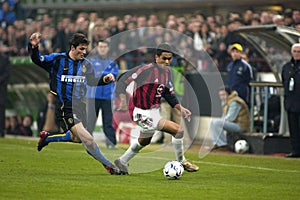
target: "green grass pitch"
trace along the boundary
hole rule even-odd
[[[179,180],[168,180],[163,176],[162,169],[166,162],[174,159],[174,153],[171,148],[162,148],[158,145],[152,145],[146,148],[136,157],[130,163],[129,169],[130,175],[126,176],[113,176],[107,173],[101,165],[87,154],[81,144],[61,143],[52,143],[40,152],[36,150],[37,139],[1,138],[0,143],[0,199],[61,199],[123,199],[130,200],[153,199],[157,200],[164,199],[187,199],[191,200],[198,199],[226,199],[255,199],[259,200],[264,199],[280,200],[289,199],[300,199],[300,159],[291,159],[280,157],[257,155],[243,155],[219,153],[210,153],[204,157],[200,157],[196,147],[186,152],[188,159],[199,165],[200,171],[191,173],[185,172]],[[100,143],[100,148],[109,159],[113,160],[123,153],[128,145],[119,145],[118,150],[108,150]]]

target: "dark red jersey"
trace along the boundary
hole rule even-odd
[[[146,109],[157,108],[160,106],[162,97],[173,107],[179,103],[175,95],[171,78],[170,68],[161,69],[156,63],[151,63],[146,65],[137,67],[132,69],[125,74],[117,83],[117,93],[124,93],[127,86],[133,81],[135,82],[133,94],[133,100],[134,106],[142,109]]]

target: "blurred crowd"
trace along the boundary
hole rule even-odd
[[[169,15],[163,18],[155,14],[148,15],[140,15],[128,14],[121,16],[115,15],[104,18],[99,16],[99,12],[81,12],[72,17],[66,17],[62,16],[58,20],[47,13],[40,15],[33,15],[29,18],[22,6],[18,0],[6,0],[1,3],[0,19],[1,23],[0,32],[0,52],[4,53],[10,56],[27,56],[27,45],[30,34],[37,31],[42,34],[42,44],[40,47],[41,53],[60,52],[68,50],[68,38],[75,32],[83,32],[92,41],[89,50],[92,50],[94,44],[100,39],[109,38],[125,31],[129,30],[131,32],[112,41],[114,56],[118,58],[120,69],[129,69],[148,60],[152,53],[145,48],[134,49],[135,45],[139,47],[153,45],[162,41],[169,41],[175,45],[180,49],[193,49],[197,54],[196,64],[201,58],[201,52],[207,52],[216,64],[217,68],[212,70],[224,71],[230,59],[227,50],[228,46],[233,43],[242,43],[233,30],[244,25],[252,25],[250,26],[273,24],[293,27],[300,30],[300,9],[286,9],[282,12],[266,12],[268,11],[257,12],[253,10],[246,10],[239,12],[229,12],[225,17],[220,15],[206,16],[200,13],[175,15]],[[172,30],[183,34],[193,40],[188,40],[175,36]],[[205,63],[200,63],[203,65],[205,70]],[[163,30],[170,30],[172,31],[161,31]],[[183,52],[185,55],[189,52]]]
[[[7,134],[17,136],[26,136],[30,137],[33,136],[33,132],[31,126],[32,128],[33,122],[33,116],[29,114],[28,114],[24,116],[18,115],[7,117],[5,119],[5,134]]]

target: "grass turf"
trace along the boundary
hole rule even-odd
[[[174,153],[168,149],[162,149],[157,145],[152,145],[144,150],[130,162],[129,176],[113,176],[107,173],[101,165],[87,154],[81,144],[61,143],[52,143],[40,152],[37,152],[36,147],[37,140],[32,140],[9,138],[2,138],[0,142],[0,199],[125,199],[129,200],[140,199],[260,199],[300,199],[300,159],[289,159],[281,157],[216,153],[211,153],[200,159],[197,150],[190,150],[186,152],[186,157],[200,166],[200,171],[191,173],[185,172],[179,180],[168,180],[164,178],[162,171],[163,164],[174,159]],[[113,160],[123,153],[128,145],[119,145],[118,150],[108,150],[99,144],[101,149],[107,157]]]

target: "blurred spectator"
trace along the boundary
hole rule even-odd
[[[206,16],[201,13],[197,13],[190,15],[184,15],[178,16],[174,14],[170,14],[164,17],[156,14],[144,15],[114,15],[99,19],[98,12],[81,12],[72,16],[66,15],[51,18],[51,11],[41,14],[27,10],[28,14],[22,11],[22,5],[20,0],[5,0],[3,4],[5,10],[16,16],[11,25],[1,19],[1,14],[3,10],[0,11],[1,28],[0,44],[5,44],[5,52],[13,56],[27,56],[26,50],[29,36],[36,31],[43,33],[43,40],[40,47],[41,53],[68,51],[68,39],[75,32],[81,32],[88,35],[92,40],[91,45],[101,39],[105,39],[127,30],[138,29],[135,34],[133,30],[129,36],[117,36],[111,43],[116,49],[111,48],[114,54],[114,58],[121,57],[118,61],[121,69],[129,69],[133,66],[146,61],[152,53],[146,51],[146,48],[142,48],[132,51],[132,47],[153,45],[162,41],[161,34],[152,27],[160,27],[178,31],[183,34],[190,36],[193,40],[187,41],[186,37],[175,37],[173,42],[183,44],[182,38],[184,38],[186,43],[194,42],[194,46],[191,51],[196,54],[190,57],[196,60],[191,62],[203,69],[208,68],[203,60],[202,55],[209,53],[213,60],[220,60],[215,56],[220,56],[219,48],[224,41],[227,49],[232,43],[243,43],[234,30],[243,25],[250,25],[254,26],[264,24],[272,24],[292,26],[296,28],[300,26],[299,21],[300,16],[299,9],[285,9],[282,15],[268,11],[255,12],[254,10],[248,9],[240,12],[229,12],[226,18],[219,14]],[[130,52],[124,54],[129,50]]]
[[[241,43],[241,40],[239,36],[235,33],[234,34],[234,30],[242,26],[243,24],[241,19],[240,18],[236,18],[230,21],[228,21],[227,26],[228,33],[227,34],[224,39],[224,43],[225,43],[227,48],[234,43]]]
[[[19,124],[16,116],[11,116],[9,119],[9,126],[7,132],[7,134],[14,135],[20,135],[21,132],[20,127],[21,124]]]
[[[40,50],[46,54],[50,52],[53,52],[53,47],[55,42],[56,30],[52,27],[48,25],[45,25],[43,29],[41,33],[42,33],[43,37],[41,41]]]
[[[299,24],[300,22],[300,10],[298,9],[296,9],[292,11],[292,14],[293,24],[295,27],[295,24]]]
[[[276,14],[278,15],[274,15],[272,19],[273,24],[281,26],[284,26],[284,17],[280,15]]]
[[[148,18],[147,25],[149,27],[153,27],[157,25],[159,22],[160,24],[160,20],[159,20],[157,15],[153,14],[150,14]]]
[[[58,24],[58,32],[55,38],[56,38],[54,47],[54,51],[57,52],[63,52],[68,51],[69,44],[68,43],[71,36],[74,32],[74,30],[70,29],[71,19],[67,17],[64,17]]]
[[[97,12],[91,12],[89,15],[89,19],[88,17],[89,22],[88,29],[88,33],[87,31],[89,41],[91,41],[89,45],[89,51],[91,51],[93,46],[94,46],[93,39],[93,30],[95,26],[98,19],[98,15]]]
[[[253,11],[249,9],[245,11],[243,15],[243,20],[245,25],[250,25],[251,23],[251,21],[253,17]]]
[[[300,32],[300,22],[296,23],[295,22],[294,28]]]
[[[88,35],[88,25],[89,27],[88,14],[83,12],[82,12],[80,13],[79,13],[76,20],[75,21],[75,31],[79,33],[81,33],[85,35]]]
[[[226,68],[230,62],[230,54],[228,54],[228,51],[226,46],[224,42],[221,42],[218,47],[218,48],[214,57],[215,57],[215,61],[218,68],[220,72],[226,72]]]
[[[11,3],[12,1],[14,5],[11,5],[12,8],[13,6],[13,10],[16,16],[17,20],[20,20],[25,19],[26,14],[25,9],[24,9],[20,0],[10,0]]]
[[[260,16],[260,20],[262,25],[272,24],[272,18],[271,14],[267,13],[269,12],[263,11]]]
[[[10,6],[8,2],[9,1],[4,1],[2,4],[2,9],[0,11],[0,19],[1,27],[5,28],[9,25],[11,25],[15,22],[17,18],[16,19],[16,14],[12,11]]]
[[[110,16],[112,17],[108,17],[107,22],[107,27],[109,31],[110,29],[110,35],[112,36],[118,33],[118,29],[117,27],[118,21],[118,17],[116,16]]]
[[[33,136],[33,132],[31,128],[31,127],[33,123],[33,119],[32,115],[28,114],[24,116],[22,123],[20,127],[20,135],[27,136]]]
[[[261,25],[261,23],[260,18],[256,17],[253,17],[251,20],[250,25],[252,26],[256,26]]]
[[[16,36],[17,50],[18,51],[17,54],[19,56],[26,56],[27,54],[27,49],[28,39],[26,33],[26,28],[25,21],[23,20],[16,20],[14,24],[16,32]]]
[[[4,133],[5,127],[5,109],[7,98],[7,85],[9,80],[10,74],[10,64],[8,56],[1,52],[2,46],[0,43],[0,61],[1,59],[0,66],[0,108],[0,137],[4,137],[5,135],[5,131]]]
[[[284,25],[287,26],[292,26],[293,22],[292,14],[292,10],[290,9],[286,9],[284,12]]]
[[[120,37],[119,50],[120,54],[118,55],[123,55],[124,53],[124,57],[126,61],[126,69],[130,69],[136,66],[135,60],[134,59],[136,56],[137,52],[136,48],[138,47],[137,45],[139,41],[135,39],[138,38],[138,34],[136,30],[136,22],[132,21],[130,21],[127,25],[128,32]],[[123,68],[121,67],[120,67],[121,69]]]
[[[17,42],[16,34],[16,30],[14,26],[15,25],[8,25],[7,28],[7,39],[9,51],[10,56],[16,56],[18,55]]]

